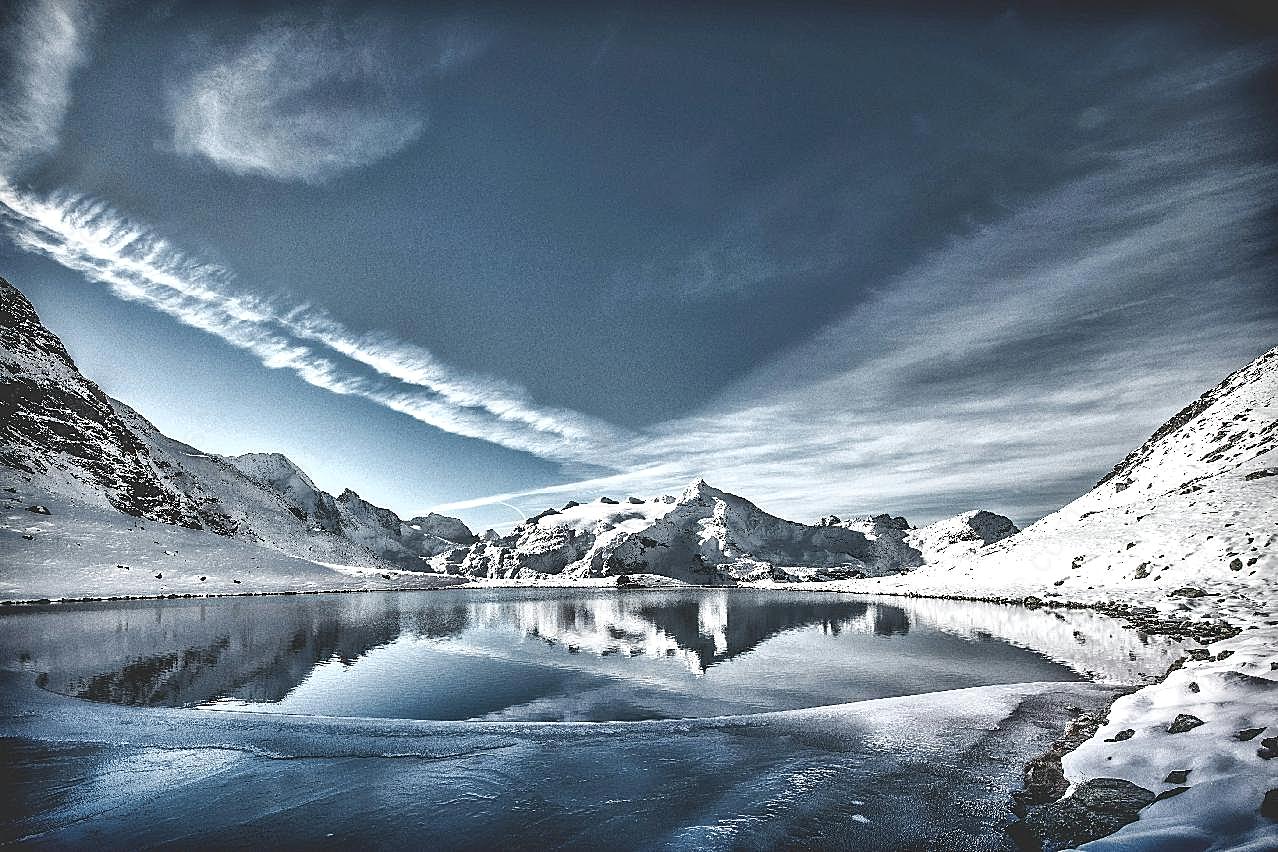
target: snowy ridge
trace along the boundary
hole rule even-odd
[[[1277,347],[1265,353],[1184,408],[1153,434],[1147,442],[1128,456],[1100,481],[1094,494],[1107,496],[1112,503],[1158,495],[1177,488],[1191,492],[1201,490],[1201,481],[1229,471],[1278,449],[1278,406],[1275,402],[1275,388],[1278,384],[1278,351]]]
[[[455,552],[433,563],[441,571],[491,579],[530,579],[549,574],[573,579],[651,574],[700,585],[757,581],[832,580],[894,573],[924,564],[921,551],[911,543],[916,536],[934,551],[945,541],[985,541],[974,529],[979,526],[991,542],[1016,530],[1008,519],[979,511],[915,532],[903,518],[880,515],[843,522],[833,515],[812,526],[771,515],[747,500],[697,480],[678,497],[628,498],[623,502],[602,498],[585,506],[573,502],[530,518],[505,537],[486,537],[463,554]]]
[[[1178,612],[1200,598],[1194,592],[1174,594],[1186,588],[1205,592],[1209,609],[1260,600],[1270,590],[1278,560],[1274,508],[1278,503],[1278,477],[1267,473],[1278,467],[1278,352],[1277,348],[1260,356],[1174,417],[1087,494],[1015,535],[981,550],[972,558],[962,555],[941,558],[909,579],[911,588],[945,589],[949,593],[1038,595],[1076,600],[1113,599],[1116,593]]]

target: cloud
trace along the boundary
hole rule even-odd
[[[37,196],[0,180],[0,220],[15,243],[103,283],[122,298],[140,302],[219,338],[332,393],[357,396],[442,430],[592,470],[589,479],[453,502],[437,509],[460,510],[599,493],[671,491],[699,475],[790,517],[890,509],[926,520],[980,505],[1030,520],[1076,495],[1177,408],[1276,340],[1278,309],[1273,273],[1272,199],[1278,196],[1278,165],[1270,151],[1274,128],[1258,119],[1237,91],[1273,64],[1272,53],[1241,51],[1178,74],[1154,75],[1078,112],[1093,134],[1087,150],[1070,152],[1089,168],[1010,207],[1002,218],[961,234],[886,281],[867,300],[724,391],[694,414],[635,433],[577,411],[539,405],[518,385],[453,369],[427,350],[381,334],[353,331],[314,306],[283,305],[242,290],[233,272],[195,260],[100,202],[67,194]],[[289,51],[259,35],[191,80],[223,98],[228,116],[211,138],[238,151],[224,163],[204,148],[194,151],[242,173],[318,181],[351,166],[339,151],[350,140],[324,126],[309,136],[301,114],[358,121],[360,107],[314,101],[311,90],[343,79],[330,62],[346,50],[356,89],[379,75],[350,40],[319,27],[278,33]],[[799,180],[799,190],[759,216],[725,224],[722,245],[691,266],[709,272],[686,277],[683,296],[726,298],[723,279],[770,280],[769,254],[741,251],[819,180]],[[816,258],[822,270],[837,264],[839,248]],[[467,53],[440,52],[444,65]]]
[[[428,350],[380,336],[356,334],[312,307],[284,306],[235,290],[232,272],[193,260],[151,232],[125,220],[105,204],[63,193],[41,198],[0,181],[0,219],[17,247],[44,255],[90,279],[106,284],[117,296],[149,306],[253,354],[265,367],[290,370],[309,383],[337,394],[358,396],[444,431],[563,462],[595,466],[607,463],[616,449],[636,440],[628,432],[577,412],[535,406],[520,388],[484,377],[464,375],[439,363]]]
[[[82,4],[73,0],[32,0],[18,5],[9,13],[11,24],[0,35],[3,40],[3,62],[0,75],[0,175],[12,175],[37,156],[55,146],[71,99],[71,84],[75,72],[85,61],[84,40],[93,23]]]
[[[1080,494],[1170,415],[1233,370],[1278,343],[1278,288],[1273,279],[1272,199],[1278,196],[1278,164],[1270,150],[1274,128],[1256,124],[1251,104],[1230,91],[1272,63],[1273,55],[1246,50],[1182,74],[1159,75],[1106,104],[1107,112],[1129,118],[1087,152],[1092,169],[1019,205],[1001,220],[955,238],[880,287],[873,297],[716,396],[694,415],[661,424],[617,461],[633,474],[499,496],[535,511],[565,493],[588,493],[603,487],[653,493],[672,490],[698,475],[790,517],[891,510],[925,521],[979,505],[1031,521]],[[1161,123],[1151,117],[1190,90],[1201,100]],[[471,510],[482,502],[472,499],[451,507]]]
[[[406,99],[404,78],[390,66],[385,38],[377,30],[327,21],[316,23],[275,22],[264,26],[239,48],[195,73],[172,93],[173,143],[179,153],[203,157],[229,173],[319,184],[347,171],[382,160],[419,138],[426,122]],[[431,72],[440,73],[466,60],[474,52],[467,42],[452,37],[443,41]]]

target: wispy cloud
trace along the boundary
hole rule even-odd
[[[0,32],[2,64],[0,68],[0,175],[12,175],[35,157],[55,146],[71,99],[71,84],[75,72],[85,61],[85,36],[92,25],[91,17],[78,0],[31,0],[17,3],[9,13],[10,25]]]
[[[1269,148],[1274,130],[1229,91],[1275,60],[1264,52],[1242,51],[1180,74],[1159,76],[1104,105],[1116,125],[1086,153],[1095,168],[1019,206],[1000,221],[954,239],[881,287],[876,296],[710,400],[698,414],[655,426],[650,436],[620,459],[633,474],[575,484],[582,494],[609,488],[655,494],[699,475],[791,517],[813,517],[829,511],[905,511],[925,520],[980,505],[1031,520],[1081,493],[1168,416],[1244,362],[1278,343],[1278,292],[1272,274],[1272,199],[1278,196],[1278,165]],[[499,497],[535,510],[574,490],[571,484]],[[1167,97],[1186,98],[1201,100],[1159,122]],[[1122,117],[1159,133],[1134,135]],[[481,503],[473,500],[448,507],[468,511]]]
[[[0,217],[15,245],[41,254],[108,286],[119,297],[145,304],[253,354],[265,367],[291,370],[307,382],[334,393],[359,396],[448,432],[560,461],[591,465],[607,464],[615,450],[635,440],[628,432],[577,412],[536,406],[519,387],[480,376],[468,376],[440,364],[428,350],[383,336],[355,334],[318,310],[303,306],[286,306],[235,290],[232,272],[193,260],[145,228],[126,221],[105,204],[61,193],[45,199],[0,182]]]
[[[179,153],[199,156],[234,174],[263,176],[279,180],[322,183],[346,171],[376,162],[403,149],[421,135],[426,121],[405,90],[428,74],[438,75],[471,58],[475,44],[454,34],[440,39],[437,60],[408,75],[393,66],[383,30],[325,19],[317,22],[274,21],[260,28],[247,42],[195,73],[172,93],[173,143]]]

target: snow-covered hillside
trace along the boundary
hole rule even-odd
[[[1123,599],[1144,602],[1170,612],[1213,612],[1238,606],[1266,610],[1278,563],[1278,362],[1278,348],[1265,353],[1177,414],[1085,495],[1014,536],[970,554],[942,554],[908,577],[891,580],[894,585],[949,594],[1034,596],[1082,601]]]
[[[33,491],[28,484],[0,475],[0,531],[0,601],[278,593],[317,591],[439,587],[461,583],[460,578],[416,571],[402,571],[364,555],[361,563],[330,564],[323,558],[331,549],[321,540],[315,552],[290,555],[243,539],[129,516],[109,507],[89,504],[67,495]],[[49,514],[28,511],[29,506],[39,506]]]
[[[657,575],[699,585],[765,580],[786,581],[830,580],[895,573],[923,564],[922,546],[935,553],[962,541],[964,553],[1017,531],[1007,518],[979,511],[913,531],[903,518],[880,515],[843,521],[831,515],[814,526],[786,520],[765,512],[747,500],[697,480],[678,497],[668,495],[647,499],[632,497],[619,501],[603,498],[582,506],[572,501],[561,509],[549,509],[525,521],[505,537],[487,536],[463,554],[455,551],[433,562],[440,570],[477,577],[519,579],[555,574],[570,579],[613,576]]]
[[[1072,796],[1047,807],[1047,821],[1078,825],[1089,811],[1083,800],[1099,796],[1090,779],[1111,779],[1138,799],[1139,819],[1087,849],[1271,849],[1278,843],[1278,827],[1260,806],[1278,787],[1278,729],[1278,547],[1278,348],[1265,353],[1178,413],[1085,495],[1016,535],[971,554],[944,554],[911,574],[842,583],[844,589],[928,595],[1031,598],[1047,603],[1117,604],[1143,620],[1142,611],[1181,621],[1184,631],[1203,645],[1164,680],[1116,701],[1101,728],[1062,761]]]
[[[470,544],[475,538],[460,520],[434,515],[402,521],[393,512],[370,504],[349,489],[337,498],[321,490],[292,462],[278,453],[223,458],[173,440],[128,406],[110,398],[80,372],[59,339],[41,323],[32,306],[18,290],[0,278],[0,476],[1,484],[33,505],[64,505],[87,524],[118,528],[122,542],[141,521],[200,530],[310,562],[385,571],[391,568],[425,571],[427,558]],[[7,518],[0,537],[6,559],[16,570],[47,557],[35,555],[29,542],[46,533],[26,513]],[[77,529],[64,514],[55,526],[60,535],[75,538]],[[251,562],[276,562],[274,554],[247,558]],[[78,544],[94,546],[90,535]]]

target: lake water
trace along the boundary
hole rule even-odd
[[[898,603],[828,594],[741,590],[671,590],[651,591],[490,589],[484,590],[122,602],[52,606],[0,618],[0,665],[37,671],[39,685],[54,692],[99,701],[136,705],[247,709],[270,713],[440,720],[628,720],[714,716],[790,709],[1001,683],[1080,680],[1084,675],[1016,637],[1040,635],[1056,624],[1049,615],[1005,607],[948,602]],[[973,625],[1003,624],[1028,617],[1038,629],[1005,630],[1003,639]],[[1098,651],[1114,659],[1113,648]]]
[[[1024,763],[1047,749],[1077,707],[1101,713],[1113,692],[1078,679],[1133,683],[1163,672],[1179,650],[1096,613],[950,601],[734,590],[653,591],[504,589],[93,603],[3,608],[0,622],[0,845],[25,837],[50,848],[295,848],[584,849],[949,849],[1014,852],[1007,795],[1021,784]]]

